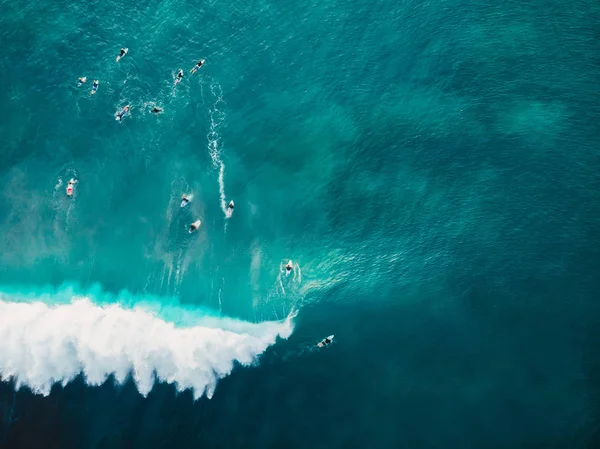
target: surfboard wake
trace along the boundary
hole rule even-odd
[[[230,218],[232,211],[227,208],[225,189],[224,178],[225,166],[220,156],[221,150],[221,137],[218,131],[218,126],[225,120],[226,114],[219,108],[224,105],[222,88],[216,82],[210,85],[212,95],[215,97],[215,101],[209,112],[211,124],[209,132],[207,136],[208,142],[208,148],[212,161],[214,167],[218,169],[218,181],[220,197],[220,203],[221,209],[226,218]]]

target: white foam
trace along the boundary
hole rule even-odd
[[[149,393],[156,379],[174,384],[178,390],[192,389],[195,398],[200,398],[203,394],[212,397],[218,380],[231,372],[236,361],[245,366],[256,362],[258,356],[279,337],[287,339],[293,330],[292,315],[282,322],[249,323],[237,320],[201,316],[193,326],[182,328],[160,318],[155,314],[138,308],[126,309],[117,304],[103,307],[93,304],[88,298],[78,298],[67,304],[49,306],[41,302],[9,302],[0,300],[0,376],[5,379],[13,378],[19,387],[25,385],[38,394],[48,395],[53,384],[58,383],[65,385],[81,373],[89,385],[101,385],[112,373],[118,383],[123,383],[130,372],[142,396]]]
[[[219,170],[218,179],[220,198],[220,202],[221,208],[226,218],[230,218],[231,214],[227,207],[224,180],[224,176],[225,166],[220,157],[220,136],[217,130],[219,126],[225,119],[225,113],[218,108],[224,103],[222,89],[218,83],[214,83],[210,85],[212,95],[217,99],[209,112],[211,123],[210,130],[207,136],[209,153],[213,162],[213,166]]]

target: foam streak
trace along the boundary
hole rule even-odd
[[[219,170],[218,176],[218,180],[220,196],[220,202],[221,208],[226,218],[230,217],[230,213],[227,208],[225,189],[224,178],[225,166],[220,157],[220,144],[221,139],[217,130],[219,126],[225,119],[225,113],[218,108],[223,102],[224,104],[222,90],[218,82],[211,85],[211,93],[217,98],[211,110],[209,111],[211,123],[210,130],[207,136],[208,140],[208,148],[214,167]]]

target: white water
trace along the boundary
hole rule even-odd
[[[64,385],[82,372],[89,385],[101,385],[112,373],[119,384],[131,373],[142,396],[149,393],[156,379],[175,384],[178,390],[192,389],[195,399],[205,394],[212,398],[218,380],[231,372],[236,361],[243,365],[251,365],[267,347],[275,343],[277,337],[288,338],[293,329],[292,316],[281,322],[250,323],[226,318],[201,317],[194,319],[194,326],[177,327],[171,322],[165,321],[156,314],[139,308],[127,309],[116,304],[102,307],[94,304],[87,298],[74,298],[71,303],[49,306],[41,302],[8,302],[0,299],[0,376],[5,379],[14,378],[18,387],[26,386],[36,393],[48,395],[53,384],[60,383]]]
[[[220,202],[221,208],[226,218],[230,218],[231,214],[227,207],[224,179],[225,166],[220,157],[221,138],[218,132],[218,126],[225,120],[226,114],[218,108],[224,104],[222,89],[218,83],[213,83],[210,87],[212,95],[215,97],[215,101],[209,112],[211,123],[210,130],[207,136],[208,142],[208,148],[214,167],[219,170],[218,176],[218,180],[220,196]]]

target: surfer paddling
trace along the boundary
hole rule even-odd
[[[128,48],[121,48],[120,51],[119,55],[116,58],[116,62],[119,62],[121,58],[125,56],[128,52]]]
[[[198,220],[196,221],[190,225],[189,232],[190,234],[198,230],[201,224],[201,220]]]
[[[123,109],[115,114],[115,119],[119,121],[121,121],[123,117],[130,109],[130,105],[126,105]]]
[[[330,345],[334,337],[334,335],[330,335],[321,341],[316,345],[319,347],[324,347]]]
[[[176,85],[180,83],[184,75],[183,70],[181,69],[179,69],[176,80],[175,79],[174,85]]]
[[[70,197],[73,195],[74,190],[74,186],[77,182],[75,179],[71,178],[68,182],[66,190],[67,196]]]
[[[190,71],[191,74],[194,74],[198,69],[202,67],[202,66],[205,62],[204,58],[203,60],[202,58]]]
[[[188,204],[191,200],[193,196],[190,194],[191,195],[182,194],[181,200],[181,204],[180,205],[182,208],[188,205]]]

